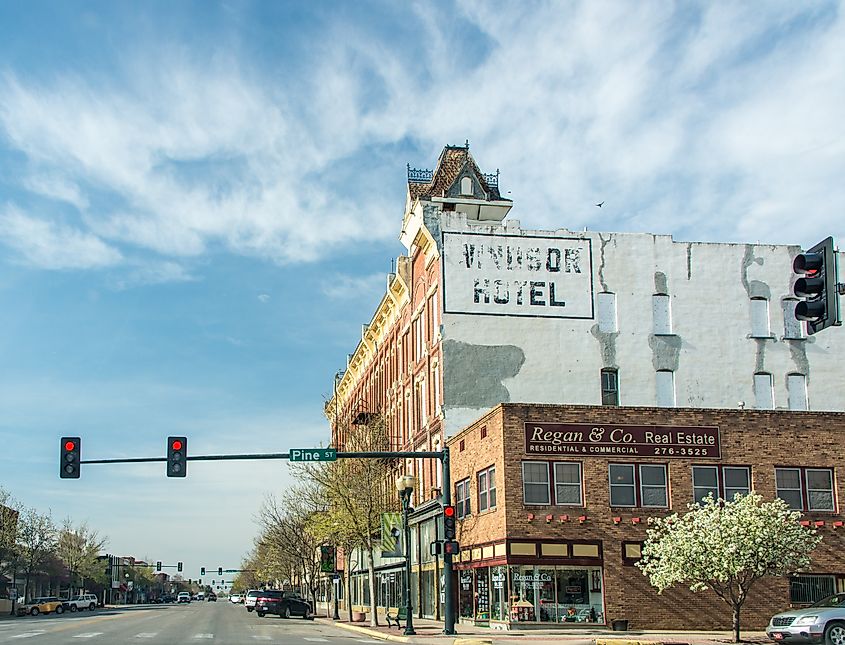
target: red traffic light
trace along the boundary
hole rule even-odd
[[[72,451],[76,448],[75,442],[71,441],[66,441],[64,445],[66,451]]]
[[[447,517],[453,517],[455,514],[455,507],[453,506],[448,506],[444,507],[444,515]]]
[[[181,450],[182,448],[182,442],[179,440],[174,440],[172,443],[172,449],[175,450]]]

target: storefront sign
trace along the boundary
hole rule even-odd
[[[516,582],[550,582],[552,579],[551,575],[547,573],[541,573],[525,574],[513,573],[512,579]]]
[[[673,426],[607,425],[556,423],[531,423],[525,422],[525,453],[532,455],[579,455],[625,457],[713,458],[721,459],[719,427],[714,426]]]
[[[592,319],[594,315],[591,255],[591,240],[587,239],[546,236],[499,235],[461,232],[443,232],[444,313],[450,313]]]

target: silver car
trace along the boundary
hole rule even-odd
[[[787,643],[819,643],[823,641],[828,645],[845,645],[845,593],[838,593],[823,599],[806,608],[791,610],[774,615],[766,629],[767,636],[772,640]]]

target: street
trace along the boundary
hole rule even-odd
[[[0,621],[0,643],[16,643],[25,642],[40,645],[54,645],[85,642],[106,644],[117,643],[154,643],[160,645],[178,645],[211,641],[225,645],[242,645],[246,643],[333,643],[340,645],[382,642],[302,619],[284,619],[273,616],[260,618],[254,613],[247,612],[243,606],[222,601],[217,603],[194,603],[179,605],[155,605],[99,610],[92,614],[88,612],[72,615],[28,617]]]

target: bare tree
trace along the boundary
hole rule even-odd
[[[323,493],[326,503],[324,510],[329,524],[337,527],[338,535],[334,543],[340,543],[351,551],[353,547],[359,548],[368,555],[368,581],[370,593],[370,626],[378,626],[377,605],[375,586],[374,553],[380,545],[381,513],[396,509],[398,501],[391,482],[395,467],[396,459],[354,458],[330,462],[305,464],[299,467],[301,480],[313,482]],[[345,431],[343,450],[354,452],[391,451],[387,425],[383,416],[375,416],[368,424],[352,425]]]

